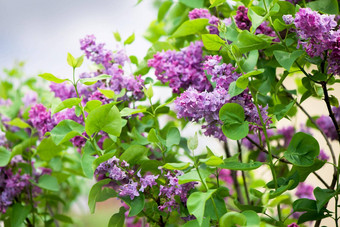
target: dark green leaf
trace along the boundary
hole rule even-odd
[[[145,147],[140,145],[133,145],[126,149],[120,157],[120,160],[124,160],[126,161],[131,165],[140,164],[147,159],[148,148]]]
[[[235,123],[240,123],[244,122],[245,116],[244,111],[242,106],[236,103],[227,103],[222,106],[219,112],[219,119],[225,123],[230,123],[228,124]]]
[[[95,153],[95,150],[93,146],[90,141],[87,141],[84,147],[84,152],[81,158],[81,165],[85,176],[88,178],[92,179],[94,174],[93,163],[93,162],[96,158],[92,155]]]
[[[264,49],[270,46],[271,42],[271,38],[264,36],[257,35],[251,34],[249,31],[245,30],[244,30],[240,33],[239,34],[236,43],[236,44],[242,53],[251,52],[249,51],[255,50]]]
[[[313,165],[314,161],[315,158],[319,155],[320,149],[319,145],[316,139],[312,136],[308,134],[301,132],[295,133],[284,155],[287,159],[289,161],[295,165],[300,166],[309,166]]]
[[[291,67],[298,57],[305,53],[305,52],[301,50],[297,50],[291,53],[284,51],[278,50],[276,50],[273,52],[276,59],[280,65],[288,71],[289,71]]]
[[[91,213],[93,214],[95,210],[96,205],[97,197],[101,191],[102,186],[106,185],[107,184],[112,180],[110,179],[105,179],[103,180],[102,180],[93,185],[89,193],[88,201],[88,205]]]
[[[120,207],[119,212],[111,216],[110,220],[109,221],[108,227],[124,227],[125,219],[125,213],[126,209],[124,207]]]
[[[253,170],[258,168],[263,165],[261,164],[263,163],[256,161],[257,162],[243,163],[234,161],[230,161],[227,159],[225,159],[223,164],[219,165],[218,167],[220,168],[234,170],[243,170],[241,171]]]
[[[337,194],[334,190],[326,189],[321,189],[320,187],[316,187],[313,192],[314,195],[316,199],[317,211],[318,213],[323,208],[325,204],[329,202],[329,200]]]
[[[120,198],[130,207],[129,215],[128,216],[130,217],[138,215],[144,208],[145,204],[145,199],[144,194],[139,195],[141,196],[135,197],[132,201],[129,196]]]
[[[240,123],[226,123],[222,126],[222,130],[225,136],[230,139],[235,140],[239,140],[247,136],[249,132],[249,123],[247,122],[244,122]]]
[[[76,136],[81,136],[84,131],[84,126],[74,121],[70,120],[63,120],[56,126],[52,129],[50,133],[53,141],[56,145],[59,145],[70,140],[71,139]]]
[[[229,86],[228,94],[230,95],[230,98],[234,97],[240,94],[245,90],[241,88],[240,88],[236,85],[236,81],[233,81]]]
[[[295,102],[293,101],[290,102],[290,103],[286,105],[282,104],[278,104],[274,106],[274,114],[279,122],[279,120],[280,120],[287,115],[287,114],[293,106]]]
[[[30,212],[31,210],[31,206],[24,206],[19,203],[15,203],[12,208],[12,211],[10,215],[10,219],[11,227],[18,227],[23,226],[23,224],[26,218]]]
[[[197,218],[199,225],[202,225],[204,216],[205,206],[207,201],[216,191],[216,189],[212,189],[214,190],[209,190],[206,192],[195,192],[190,195],[187,201],[187,205],[189,213],[194,215]]]
[[[37,148],[37,153],[42,160],[47,161],[51,160],[54,157],[62,150],[62,148],[61,146],[57,146],[53,141],[51,137],[47,137],[49,138],[45,138],[42,140]]]
[[[54,176],[48,175],[43,175],[39,177],[38,183],[37,185],[41,188],[53,191],[59,191],[60,189],[60,187],[57,180]]]
[[[59,214],[55,214],[53,217],[57,220],[65,223],[72,224],[73,224],[73,221],[71,217],[65,215]]]
[[[307,3],[307,7],[311,8],[313,10],[322,12],[328,14],[334,14],[338,15],[339,14],[338,1],[336,0],[318,0],[311,2]]]
[[[0,146],[0,167],[6,166],[10,160],[11,154],[12,153],[5,148],[6,147]]]

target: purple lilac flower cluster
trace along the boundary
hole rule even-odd
[[[167,170],[163,170],[161,169],[163,175],[163,171],[165,171],[164,178],[165,176],[166,182],[164,185],[160,185],[160,191],[159,195],[161,198],[162,205],[161,205],[157,208],[161,211],[164,211],[166,208],[168,212],[170,212],[179,208],[179,204],[175,201],[175,196],[179,196],[181,202],[186,203],[188,194],[189,191],[195,187],[196,182],[191,182],[179,185],[178,181],[178,177],[184,174],[183,173],[183,172],[177,170],[171,171]]]
[[[323,130],[327,137],[328,137],[332,140],[336,140],[337,138],[337,133],[334,125],[330,117],[328,116],[322,115],[321,117],[316,120],[316,122],[321,129]],[[333,107],[332,110],[334,114],[337,124],[340,125],[340,107]]]
[[[235,72],[235,68],[230,64],[219,64],[222,58],[223,57],[215,55],[217,56],[207,56],[203,65],[208,74],[212,76],[210,81],[216,83],[216,87],[212,92],[205,91],[201,92],[193,87],[191,87],[180,95],[174,102],[178,118],[187,118],[188,120],[197,122],[204,117],[206,124],[202,126],[205,136],[213,136],[221,140],[226,140],[221,128],[222,123],[219,119],[219,109],[225,104],[231,102],[237,103],[243,106],[245,111],[246,120],[260,124],[260,120],[256,110],[256,106],[252,103],[252,97],[247,90],[237,96],[230,98],[228,91],[230,84],[242,75]],[[267,119],[266,108],[261,108],[262,114],[266,121]],[[257,126],[251,125],[249,129],[254,130]],[[271,121],[268,121],[268,125]]]
[[[31,123],[34,128],[38,131],[39,137],[44,137],[45,133],[51,131],[60,121],[68,119],[72,120],[80,124],[84,124],[81,116],[77,117],[75,114],[74,108],[64,110],[53,115],[53,118],[51,115],[51,111],[47,109],[44,105],[40,104],[34,104],[29,111],[29,123]],[[74,145],[75,146],[79,148],[83,146],[84,145],[86,141],[83,137],[79,136],[77,136],[73,138],[72,137],[71,141]]]
[[[29,187],[31,186],[30,180],[34,180],[37,181],[42,174],[50,174],[50,169],[44,169],[41,173],[37,173],[33,167],[33,178],[27,174],[22,174],[22,170],[20,168],[14,172],[18,165],[18,163],[22,163],[26,161],[24,161],[21,156],[15,156],[8,165],[4,167],[0,167],[0,212],[5,213],[9,206],[13,204],[14,199],[19,199],[19,197],[22,194],[26,196],[28,194]],[[32,192],[33,196],[37,196],[41,191],[40,187],[34,186]],[[27,199],[29,198],[24,198]]]
[[[252,23],[249,18],[247,14],[248,12],[248,8],[245,8],[247,7],[241,5],[241,6],[238,7],[236,14],[236,16],[234,17],[237,27],[241,29],[242,30],[247,30],[249,31],[252,25]],[[267,35],[272,37],[276,37],[276,35],[274,31],[271,27],[268,26],[268,22],[265,21],[256,29],[255,34],[262,34]],[[278,38],[277,38],[273,41],[278,41]]]
[[[309,8],[301,8],[295,15],[294,23],[296,27],[297,34],[299,38],[298,43],[298,49],[300,44],[310,57],[319,57],[324,58],[327,54],[328,66],[328,73],[332,73],[336,75],[340,75],[340,68],[339,64],[340,54],[340,49],[339,45],[340,39],[340,32],[337,25],[337,21],[335,19],[335,15],[322,15],[317,12],[312,10]]]
[[[111,75],[113,77],[109,80],[108,87],[104,84],[100,85],[102,89],[110,89],[119,94],[124,87],[127,91],[127,93],[132,93],[128,96],[135,100],[140,100],[143,96],[143,90],[144,80],[139,76],[135,77],[131,75],[130,76],[124,75],[124,71],[121,67],[126,63],[130,61],[128,57],[123,49],[113,52],[109,50],[104,48],[105,44],[101,43],[97,44],[94,35],[89,35],[84,38],[80,40],[81,48],[85,53],[86,57],[97,64],[101,64],[105,68],[100,70],[100,73],[105,74]],[[121,100],[128,100],[127,94]]]
[[[159,52],[153,56],[155,58],[148,60],[148,67],[155,67],[155,74],[158,80],[159,80],[163,83],[169,82],[169,85],[172,89],[174,93],[180,93],[181,89],[187,89],[190,87],[192,87],[199,91],[211,90],[212,86],[207,79],[204,72],[202,62],[203,61],[202,52],[203,43],[200,41],[194,42],[196,43],[191,43],[188,47],[184,48],[180,51],[171,50]]]
[[[207,9],[198,9],[196,8],[189,12],[189,16],[188,14],[190,20],[201,18],[204,18],[209,19],[209,24],[211,24],[211,25],[207,27],[211,35],[212,34],[219,34],[218,28],[218,24],[220,20],[215,16],[211,15]]]
[[[152,186],[157,185],[156,180],[158,178],[158,174],[157,176],[149,174],[142,176],[139,171],[136,175],[134,170],[128,168],[129,164],[125,161],[121,161],[114,156],[107,161],[100,164],[95,171],[95,175],[99,175],[102,174],[115,181],[120,182],[119,192],[119,196],[129,196],[131,200],[140,195],[139,192],[143,192],[149,187],[151,188]],[[135,177],[136,181],[133,181]]]

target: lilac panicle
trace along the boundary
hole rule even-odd
[[[200,40],[194,43],[191,43],[188,47],[184,48],[180,51],[169,50],[156,53],[153,59],[148,60],[148,66],[155,68],[155,74],[158,80],[159,80],[163,83],[169,82],[169,85],[172,89],[174,93],[180,93],[181,89],[187,89],[191,86],[199,91],[211,90],[211,85],[209,81],[208,81],[202,68],[202,60],[203,62],[202,51],[203,44]]]
[[[328,137],[332,140],[336,140],[337,138],[337,133],[334,125],[333,122],[329,116],[322,115],[321,117],[316,120],[316,122],[321,129],[323,130],[327,137]],[[334,114],[336,121],[339,126],[340,122],[340,107],[333,107],[332,110]]]
[[[54,122],[52,120],[51,116],[51,112],[46,109],[46,107],[41,104],[34,104],[29,111],[29,115],[30,121],[33,127],[37,129],[39,136],[42,137],[44,136],[46,132],[48,132],[52,130],[54,126]]]
[[[120,186],[120,189],[119,196],[125,197],[123,196],[129,196],[131,200],[135,199],[133,198],[140,195],[137,189],[138,183],[131,180],[130,180],[128,184],[123,184],[125,185]]]

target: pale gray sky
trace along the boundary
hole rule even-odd
[[[0,79],[4,67],[11,68],[15,60],[22,60],[26,62],[25,71],[29,76],[36,75],[41,72],[48,72],[62,76],[69,73],[70,69],[66,62],[67,51],[76,56],[82,54],[79,48],[79,39],[83,37],[87,34],[94,34],[97,38],[97,42],[106,42],[110,48],[114,48],[115,44],[112,33],[114,31],[119,31],[124,39],[135,32],[136,36],[136,42],[127,48],[129,54],[135,54],[140,58],[144,56],[150,44],[142,36],[151,21],[157,18],[157,12],[152,6],[152,0],[146,0],[136,6],[137,0],[57,0],[0,0]]]

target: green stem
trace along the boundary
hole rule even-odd
[[[246,196],[247,202],[249,205],[250,203],[250,198],[247,184],[245,175],[244,171],[241,171],[243,182],[243,184]],[[241,145],[239,140],[237,140],[238,149],[239,155],[239,159],[241,163],[242,161],[242,154]]]

